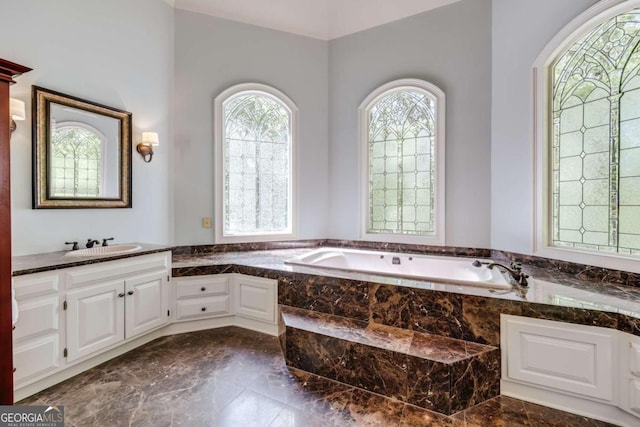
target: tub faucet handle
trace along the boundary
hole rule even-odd
[[[112,238],[104,238],[102,244],[103,248],[105,246],[108,246],[108,241],[114,240],[113,236]]]
[[[71,250],[74,251],[79,249],[78,242],[76,241],[72,241],[74,242],[65,242],[65,245],[73,245]]]

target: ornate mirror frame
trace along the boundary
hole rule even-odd
[[[33,209],[54,208],[131,208],[132,204],[131,189],[131,151],[132,131],[131,127],[132,113],[71,96],[37,86],[32,86],[32,141],[33,145],[32,156],[33,180]],[[51,103],[79,110],[85,111],[91,114],[110,118],[118,120],[119,174],[119,195],[115,197],[54,197],[50,192],[51,162]]]

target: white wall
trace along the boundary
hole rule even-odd
[[[115,242],[138,241],[163,244],[170,243],[172,226],[171,175],[172,136],[169,121],[173,67],[173,9],[161,0],[66,0],[62,2],[24,0],[4,3],[0,15],[0,57],[31,67],[35,70],[23,75],[11,89],[11,95],[25,101],[30,112],[31,88],[33,84],[133,112],[133,209],[31,210],[31,120],[19,122],[11,141],[13,249],[14,256],[65,249],[64,242],[74,240],[85,242],[89,238],[115,237]],[[160,134],[161,145],[157,150],[152,163],[146,165],[134,150],[142,130],[154,130]]]
[[[329,236],[334,238],[358,239],[358,142],[357,109],[364,98],[372,91],[386,82],[405,77],[422,78],[440,87],[446,93],[446,245],[488,247],[490,242],[490,223],[491,77],[491,0],[464,0],[425,13],[331,41],[329,61],[330,67],[330,185],[331,203]]]
[[[493,0],[492,19],[492,82],[491,209],[491,248],[529,254],[533,251],[533,181],[533,126],[532,67],[537,57],[550,40],[569,22],[596,2],[596,0]]]
[[[214,98],[221,92],[232,85],[248,82],[262,83],[275,87],[292,99],[299,109],[298,156],[299,238],[322,238],[327,235],[328,195],[328,49],[327,42],[180,10],[175,11],[175,97],[174,101],[175,147],[174,155],[175,217],[175,244],[210,244],[214,242],[214,228],[208,229],[202,228],[202,217],[214,217],[214,175],[213,114]]]

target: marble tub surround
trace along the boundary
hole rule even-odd
[[[141,243],[132,243],[142,248],[134,252],[94,256],[72,257],[64,256],[70,251],[62,251],[12,257],[12,266],[13,276],[17,276],[71,267],[75,267],[108,261],[167,251],[172,250],[171,246]],[[124,243],[117,242],[110,245],[113,246]]]
[[[525,266],[524,270],[532,275],[529,288],[504,293],[475,287],[428,282],[342,271],[287,265],[283,261],[312,251],[308,248],[203,254],[205,255],[173,255],[173,277],[226,273],[238,273],[264,277],[279,280],[278,302],[284,305],[363,320],[371,319],[377,323],[491,345],[499,345],[499,325],[500,313],[520,315],[587,325],[609,327],[640,335],[640,289],[613,283],[591,282],[578,279],[569,273],[548,271],[540,268]]]
[[[282,306],[280,311],[285,328],[283,347],[288,366],[303,370],[427,409],[449,415],[499,395],[500,371],[499,367],[500,351],[497,347],[483,345],[351,319]]]
[[[353,426],[508,427],[524,426],[539,427],[554,425],[569,427],[605,427],[609,424],[510,398],[498,397],[453,416],[446,416],[374,394],[297,369],[287,368],[276,338],[233,327],[163,337],[19,402],[32,405],[64,405],[66,426],[180,425],[234,427],[349,427]]]

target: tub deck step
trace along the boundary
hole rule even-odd
[[[283,349],[288,365],[319,375],[428,409],[449,415],[499,395],[500,363],[500,350],[496,347],[332,315],[296,308],[281,306],[281,320],[284,333],[282,339]]]

